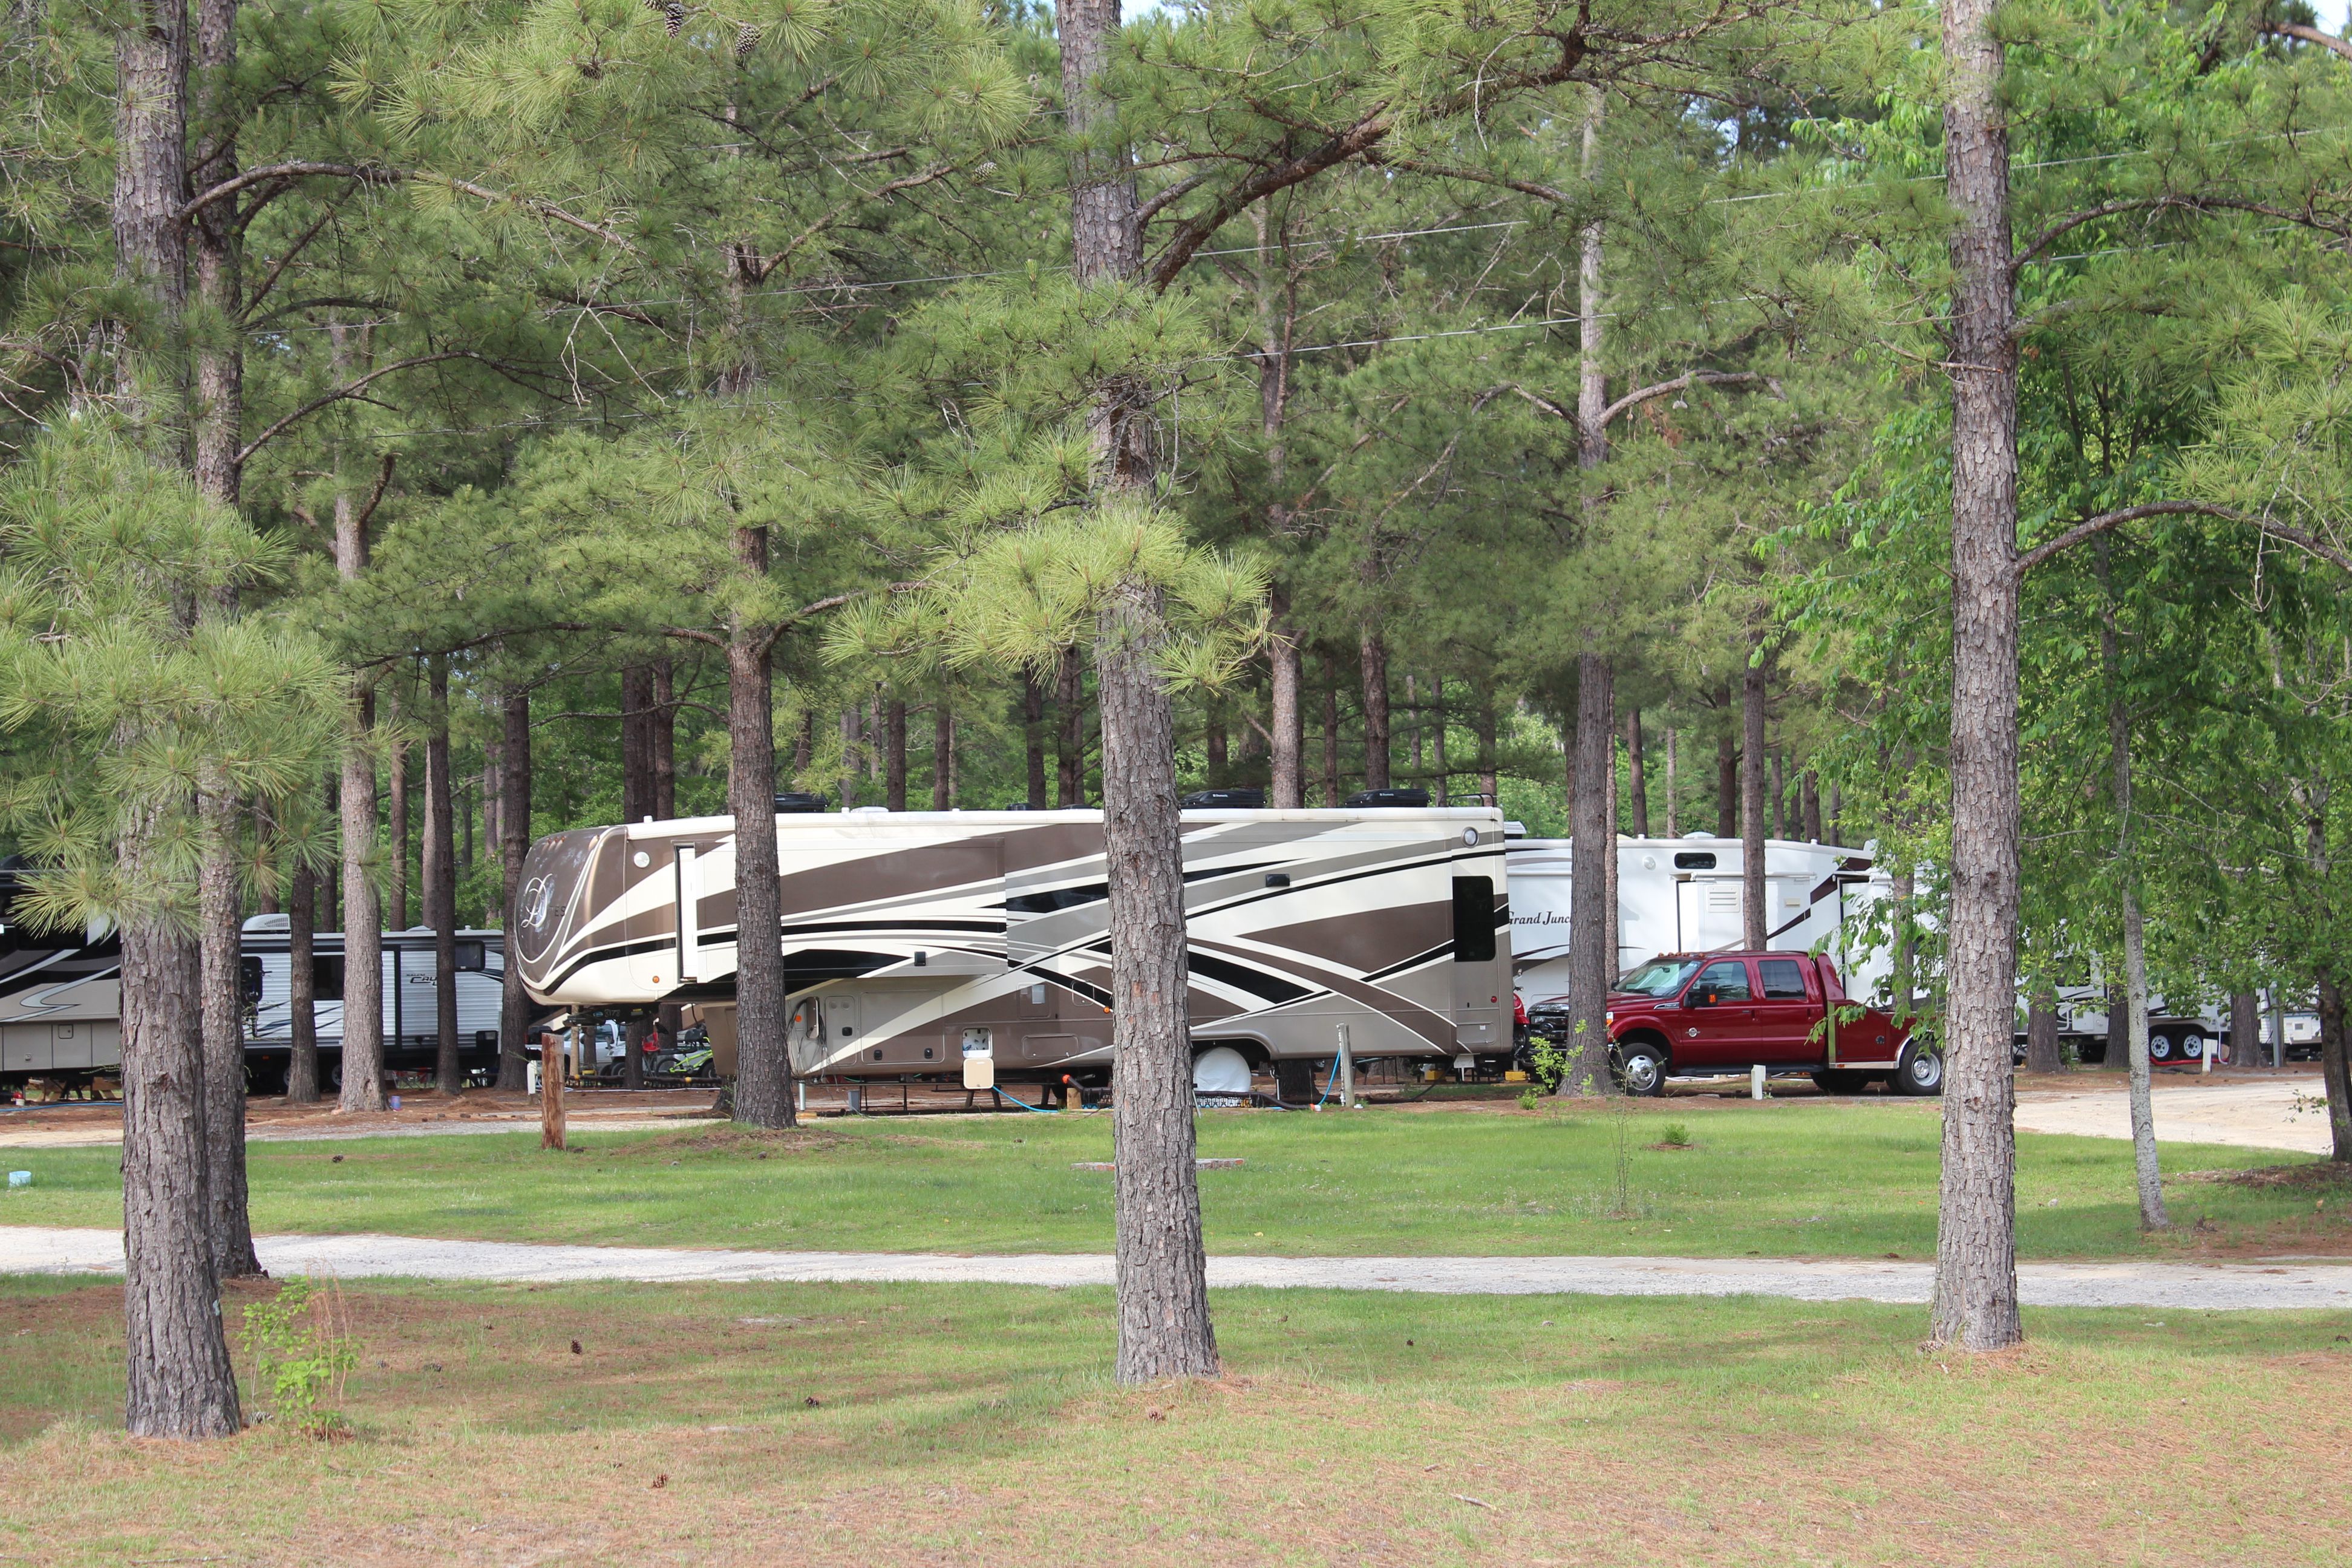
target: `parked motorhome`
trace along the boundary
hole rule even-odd
[[[1612,978],[1664,953],[1702,952],[1742,947],[1743,845],[1740,839],[1694,834],[1678,838],[1618,838],[1618,929]],[[1833,957],[1855,997],[1875,995],[1891,971],[1885,952],[1847,940],[1846,920],[1892,890],[1888,877],[1864,851],[1810,842],[1770,839],[1765,845],[1767,950],[1789,952],[1823,951]],[[1563,1000],[1568,993],[1574,848],[1572,840],[1512,837],[1507,846],[1516,985],[1530,1009]]]
[[[1111,1060],[1110,964],[1102,814],[1098,811],[900,813],[778,814],[782,933],[793,1000],[791,1051],[797,1073],[844,1078],[961,1077],[969,1057],[1002,1083],[1107,1082]],[[1310,1061],[1332,1058],[1343,1032],[1355,1057],[1428,1058],[1468,1066],[1507,1058],[1513,1047],[1502,818],[1493,808],[1184,811],[1181,817],[1196,1085],[1207,1092],[1246,1090],[1251,1071],[1271,1067],[1288,1092],[1303,1085]],[[732,1010],[737,944],[733,819],[712,817],[578,830],[541,839],[525,865],[516,959],[534,999],[591,1012],[640,1011],[663,1002],[705,1003],[721,1074],[733,1072]]]
[[[243,942],[249,1079],[258,1092],[282,1089],[291,1048],[290,931],[287,915],[257,915],[245,921]],[[430,1071],[437,1057],[435,932],[427,926],[382,934],[382,1025],[386,1070]],[[468,929],[456,933],[457,1036],[463,1067],[470,1076],[495,1073],[503,984],[504,932]],[[313,935],[314,1011],[322,1084],[339,1086],[343,1028],[344,941],[341,931]]]

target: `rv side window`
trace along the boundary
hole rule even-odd
[[[341,1001],[344,994],[344,959],[340,955],[313,957],[312,965],[314,1000],[321,1001]]]
[[[486,971],[486,944],[480,940],[457,941],[455,944],[455,969],[462,973],[478,973]]]
[[[261,1001],[264,992],[263,963],[258,957],[246,956],[239,959],[240,994],[247,1006],[256,1005]]]
[[[1676,853],[1674,858],[1674,865],[1678,870],[1706,870],[1717,868],[1717,858],[1713,852],[1690,851]]]
[[[1496,956],[1496,915],[1492,879],[1480,877],[1453,879],[1454,955],[1455,962],[1490,962]]]

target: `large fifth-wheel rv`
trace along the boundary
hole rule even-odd
[[[1110,968],[1103,818],[1100,811],[898,813],[778,814],[782,941],[793,999],[791,1051],[796,1073],[840,1078],[964,1077],[967,1058],[985,1059],[992,1081],[1107,1083],[1111,1064]],[[1304,1086],[1311,1060],[1333,1058],[1343,1034],[1354,1057],[1429,1058],[1471,1066],[1514,1049],[1502,817],[1493,808],[1325,810],[1193,810],[1181,815],[1195,1087],[1207,1093],[1246,1091],[1251,1070],[1271,1067],[1286,1095]],[[733,819],[711,817],[570,831],[540,840],[525,866],[514,954],[531,996],[585,1013],[637,1011],[663,1002],[702,1005],[722,1076],[730,1072],[738,939]]]
[[[1742,945],[1743,841],[1695,833],[1680,838],[1618,838],[1618,944],[1612,973],[1622,973],[1661,954],[1736,949]],[[1830,953],[1856,997],[1872,996],[1892,973],[1887,954],[1855,942],[1850,952],[1845,921],[1871,902],[1891,895],[1891,880],[1867,852],[1811,842],[1768,839],[1765,847],[1767,948]],[[1572,841],[1512,837],[1507,848],[1513,929],[1512,942],[1519,994],[1532,1009],[1567,996],[1573,857]]]

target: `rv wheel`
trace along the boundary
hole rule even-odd
[[[1195,1054],[1193,1064],[1193,1084],[1197,1104],[1229,1105],[1245,1101],[1252,1089],[1252,1073],[1247,1058],[1231,1046],[1212,1046]]]
[[[2172,1037],[2165,1034],[2156,1034],[2151,1037],[2149,1044],[2149,1053],[2154,1059],[2161,1061],[2172,1058],[2174,1047]]]
[[[2183,1057],[2193,1061],[2201,1059],[2205,1049],[2205,1041],[2200,1031],[2192,1029],[2188,1031],[2180,1037],[2179,1047]]]

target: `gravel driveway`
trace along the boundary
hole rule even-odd
[[[523,1282],[581,1280],[986,1282],[1055,1287],[1109,1285],[1112,1258],[1088,1255],[966,1255],[740,1251],[543,1245],[352,1235],[257,1237],[260,1258],[272,1273]],[[1599,1257],[1308,1258],[1225,1255],[1208,1263],[1211,1286],[1367,1289],[1443,1294],[1763,1295],[1813,1300],[1855,1300],[1919,1305],[1930,1299],[1931,1265],[1893,1261]],[[2352,1309],[2352,1265],[2287,1261],[2274,1264],[2199,1265],[2158,1262],[2027,1263],[2019,1268],[2022,1300],[2037,1307],[2135,1307],[2161,1310]],[[100,1229],[0,1226],[0,1272],[118,1274],[123,1266],[120,1234]]]

